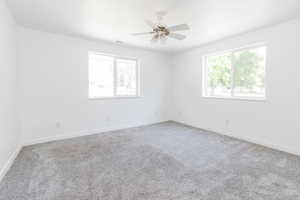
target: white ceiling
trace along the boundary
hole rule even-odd
[[[23,26],[36,29],[53,32],[74,35],[94,39],[113,41],[119,40],[127,44],[141,47],[167,51],[174,51],[201,45],[217,40],[234,35],[259,28],[283,22],[300,16],[300,0],[21,0],[7,0],[8,4],[12,11],[18,23]],[[172,25],[182,23],[189,23],[191,30],[183,33],[187,35],[187,39],[180,41],[169,39],[166,45],[156,44],[149,43],[149,36],[132,36],[131,33],[149,31],[149,27],[144,22],[145,19],[155,19],[155,12],[161,10],[165,10],[169,12],[164,21],[168,25]]]

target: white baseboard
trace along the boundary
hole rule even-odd
[[[13,164],[18,155],[22,148],[22,146],[18,146],[16,149],[9,158],[7,162],[6,162],[4,166],[0,171],[0,183],[4,177],[7,173]]]
[[[162,121],[150,123],[144,123],[133,126],[128,126],[120,127],[112,129],[106,128],[107,129],[102,129],[86,131],[82,131],[75,133],[58,135],[51,137],[42,138],[25,142],[23,145],[18,147],[15,151],[10,157],[4,166],[0,171],[0,182],[9,170],[21,150],[23,146],[27,146],[37,144],[48,142],[79,137],[102,133],[109,131],[114,131],[122,129],[131,128],[150,125],[158,123],[166,122],[167,120],[163,121]],[[249,142],[281,151],[299,156],[300,156],[300,149],[296,149],[281,145],[277,144],[274,144],[245,136],[238,136],[233,134],[227,133],[218,133],[213,130],[204,129],[196,125],[184,122],[177,121],[173,121],[175,122],[183,124],[189,126],[212,132],[245,141]]]
[[[200,127],[197,125],[189,123],[177,121],[173,121],[175,122],[183,124],[189,126],[201,129],[202,130],[212,132],[218,134],[227,136],[244,141],[252,143],[269,148],[280,151],[284,152],[298,156],[300,156],[300,149],[290,147],[278,144],[276,144],[264,141],[256,138],[252,138],[247,136],[236,135],[231,133],[226,133],[216,132],[216,131],[205,128]]]
[[[82,131],[66,134],[62,134],[49,137],[45,137],[31,140],[29,140],[23,143],[23,146],[29,146],[37,144],[47,143],[48,142],[57,141],[61,140],[74,138],[79,137],[92,135],[100,133],[109,131],[110,130],[100,129],[97,129],[93,130]]]
[[[292,148],[283,145],[277,144],[276,144],[264,141],[249,137],[245,136],[238,136],[233,134],[227,133],[223,135],[226,135],[230,137],[235,138],[246,141],[266,147],[276,150],[284,152],[298,156],[300,156],[300,149]]]
[[[56,136],[37,139],[29,141],[23,143],[23,146],[27,146],[49,142],[67,139],[91,135],[103,133],[110,131],[114,131],[128,128],[132,128],[136,127],[149,125],[168,121],[169,120],[165,120],[156,122],[148,123],[142,123],[129,126],[128,125],[117,127],[119,128],[106,128],[93,130],[83,131],[76,132],[76,133],[56,135]],[[293,148],[278,144],[276,144],[264,141],[259,139],[253,138],[246,136],[237,135],[229,133],[225,133],[217,132],[214,130],[212,130],[200,127],[194,124],[174,120],[174,122],[181,123],[185,125],[198,128],[204,130],[227,136],[234,138],[252,143],[263,146],[273,149],[281,151],[295,155],[300,156],[300,149]]]
[[[9,158],[8,160],[2,169],[0,169],[0,183],[4,177],[7,173],[13,164],[16,158],[23,147],[32,145],[61,140],[68,139],[85,136],[104,133],[110,131],[115,131],[123,129],[140,127],[164,122],[168,121],[166,120],[162,120],[160,121],[156,121],[145,123],[141,123],[128,125],[124,125],[119,127],[111,128],[106,128],[91,130],[85,131],[81,131],[73,133],[57,135],[52,137],[48,137],[42,138],[37,139],[24,142],[17,148]]]
[[[74,138],[78,137],[87,136],[91,135],[104,133],[110,131],[115,131],[123,129],[140,127],[141,126],[145,126],[164,122],[169,120],[161,120],[163,121],[150,122],[146,123],[142,123],[127,125],[123,125],[118,127],[110,128],[106,128],[91,130],[80,131],[72,133],[68,133],[47,137],[31,140],[23,142],[23,146],[27,146],[44,143],[61,140]]]

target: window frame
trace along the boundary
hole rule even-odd
[[[112,54],[104,53],[96,51],[89,51],[88,54],[88,73],[89,75],[90,66],[89,61],[90,55],[97,55],[104,56],[108,56],[113,58],[113,96],[109,96],[105,97],[106,96],[100,97],[91,97],[89,91],[89,87],[90,87],[89,83],[90,81],[88,77],[88,99],[91,100],[100,100],[119,99],[130,99],[139,98],[141,97],[140,92],[140,60],[137,58],[133,57],[121,56]],[[136,93],[133,95],[117,95],[117,72],[118,74],[117,67],[117,60],[119,59],[135,61],[136,63]]]
[[[254,101],[266,101],[267,99],[267,69],[268,57],[267,55],[268,47],[266,43],[256,43],[258,44],[254,44],[241,47],[218,52],[209,54],[202,56],[202,97],[206,98],[217,99],[239,100]],[[207,75],[208,69],[207,58],[213,56],[220,56],[226,54],[231,54],[231,63],[232,63],[233,57],[232,55],[238,52],[243,51],[250,50],[258,48],[260,48],[262,47],[266,48],[265,56],[264,69],[264,74],[265,92],[263,97],[239,96],[234,95],[235,81],[234,82],[235,67],[231,64],[232,69],[231,72],[232,78],[231,83],[231,87],[230,96],[226,97],[227,96],[211,96],[207,94]]]

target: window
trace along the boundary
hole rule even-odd
[[[265,77],[266,55],[266,46],[257,46],[255,47],[245,48],[208,56],[204,56],[203,67],[203,96],[206,97],[234,98],[241,99],[254,99],[261,100],[265,99]]]
[[[138,65],[136,59],[126,58],[96,53],[89,53],[89,98],[100,98],[123,97],[138,97]]]

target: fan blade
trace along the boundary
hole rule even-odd
[[[181,34],[172,33],[171,32],[168,36],[175,39],[182,40],[186,38],[186,36]]]
[[[169,27],[168,28],[169,31],[179,31],[188,30],[191,28],[186,24],[179,24],[181,25],[177,25]]]
[[[155,33],[153,32],[143,32],[139,33],[134,33],[131,35],[137,36],[141,35],[145,35]]]
[[[155,23],[149,20],[145,20],[145,23],[152,28],[153,28],[157,25]]]

